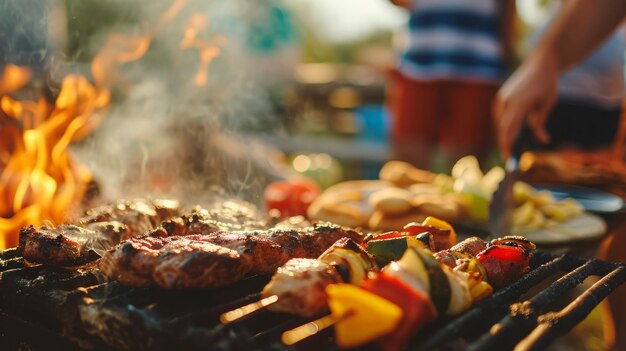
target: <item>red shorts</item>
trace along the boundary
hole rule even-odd
[[[442,151],[453,158],[471,154],[481,157],[491,151],[495,141],[491,116],[491,107],[493,99],[499,87],[495,84],[454,81],[418,81],[404,77],[399,72],[393,72],[388,89],[388,103],[392,117],[391,140],[396,145],[418,145],[428,152]]]

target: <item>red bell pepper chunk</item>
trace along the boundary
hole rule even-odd
[[[365,281],[362,285],[364,289],[384,298],[400,307],[404,313],[402,321],[399,323],[399,327],[390,334],[380,339],[379,344],[384,351],[395,351],[401,349],[415,334],[423,326],[432,320],[436,317],[436,311],[428,296],[412,288],[406,283],[399,279],[383,272],[377,275],[373,278]]]
[[[495,288],[506,286],[519,278],[529,270],[530,254],[521,247],[504,245],[493,245],[479,253],[476,257],[483,265],[487,274],[489,283]]]
[[[435,251],[439,251],[448,249],[452,246],[450,244],[451,230],[443,229],[427,225],[423,225],[416,222],[412,222],[404,226],[403,231],[409,235],[415,236],[425,232],[428,232],[432,234],[435,244]]]
[[[395,238],[407,236],[407,235],[408,234],[397,231],[389,231],[391,232],[386,232],[379,235],[374,236],[373,239],[374,240],[381,240]]]

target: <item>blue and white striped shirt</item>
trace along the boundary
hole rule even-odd
[[[409,21],[409,39],[407,47],[400,59],[399,70],[407,76],[422,80],[431,80],[448,79],[466,81],[477,81],[498,83],[504,78],[505,68],[500,36],[502,5],[501,0],[414,0]]]

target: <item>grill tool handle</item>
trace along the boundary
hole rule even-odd
[[[507,159],[505,167],[507,172],[513,172],[519,170],[519,164],[521,156],[524,151],[528,150],[532,141],[533,137],[532,131],[529,126],[525,123],[523,123],[514,142],[512,150],[511,156]]]

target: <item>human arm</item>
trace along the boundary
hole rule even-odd
[[[607,38],[626,16],[626,3],[622,0],[571,0],[564,3],[561,12],[533,51],[518,70],[508,79],[498,93],[494,106],[494,114],[500,149],[505,158],[509,157],[513,142],[522,124],[526,120],[538,141],[545,143],[550,139],[545,129],[545,121],[557,98],[558,78],[563,71],[580,61]]]

